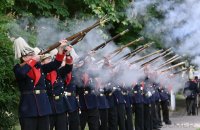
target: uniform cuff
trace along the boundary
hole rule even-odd
[[[25,63],[32,67],[34,67],[34,66],[36,63],[36,61],[32,59],[28,61]]]
[[[61,62],[63,59],[64,58],[64,54],[57,54],[56,56],[56,60]]]

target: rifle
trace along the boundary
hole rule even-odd
[[[96,51],[105,47],[110,41],[114,40],[119,37],[122,36],[130,30],[127,29],[122,32],[116,35],[112,38],[105,42],[92,49],[91,51]]]
[[[144,56],[130,63],[131,65],[139,62],[147,58],[159,53],[164,50],[162,49],[160,50],[159,50]]]
[[[166,63],[161,64],[159,67],[172,60],[180,56],[176,55],[174,56],[169,59],[164,62]]]
[[[90,26],[87,28],[79,32],[77,32],[77,33],[70,36],[66,38],[65,39],[65,40],[70,41],[74,41],[69,45],[74,45],[81,40],[82,40],[85,35],[90,31],[96,27],[108,21],[109,20],[104,18],[106,17],[103,17],[103,19],[101,19],[96,22],[91,26]],[[61,43],[59,42],[57,42],[47,48],[46,50],[40,53],[39,54],[41,55],[47,53],[56,48],[59,46],[60,46]],[[72,40],[76,39],[75,40],[75,41]]]
[[[175,61],[181,58],[182,57],[178,56],[172,59],[173,60],[168,60],[168,62],[166,62],[163,64],[159,66],[160,67],[155,70],[158,70],[164,67],[165,66],[166,66]]]
[[[182,69],[172,74],[175,75],[188,70],[190,68],[186,68]]]
[[[172,69],[182,65],[187,63],[185,62],[181,62],[176,64],[172,66],[171,66],[166,69],[161,71],[161,73],[167,72],[168,71]]]
[[[145,39],[142,37],[141,37],[137,39],[128,43],[129,44],[124,45],[110,53],[110,54],[107,56],[111,58],[117,55],[125,48],[131,45],[133,45],[133,44],[143,40]]]
[[[161,54],[154,58],[142,64],[141,67],[144,67],[145,65],[149,64],[162,57],[163,56],[167,54],[173,53],[171,52],[171,48],[168,49],[161,53]],[[169,50],[170,52],[168,52]],[[168,52],[168,53],[167,53]]]
[[[154,43],[152,42],[150,43],[148,43],[144,45],[137,48],[131,52],[127,54],[120,58],[120,59],[123,58],[123,60],[127,60],[132,57],[136,55],[138,53],[146,49],[152,45]]]

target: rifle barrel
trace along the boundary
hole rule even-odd
[[[124,45],[110,53],[110,55],[114,55],[113,54],[121,52],[123,49],[131,45],[140,41],[145,40],[143,39],[145,38],[141,37],[137,39],[128,43],[129,44]]]
[[[181,58],[180,56],[179,56],[175,58],[171,60],[170,60],[167,62],[166,62],[158,67],[157,70],[158,70],[164,67],[177,60]]]
[[[96,51],[101,48],[104,48],[110,41],[114,40],[119,37],[123,35],[129,31],[129,29],[127,29],[122,32],[116,35],[112,38],[103,43],[91,50],[92,51]]]
[[[188,70],[188,68],[185,68],[181,70],[174,73],[173,74],[175,75]]]
[[[161,71],[161,73],[166,72],[172,69],[182,65],[186,63],[187,62],[180,62],[182,63],[178,63],[172,66],[171,66],[166,69]]]
[[[149,64],[158,59],[164,55],[169,51],[171,51],[171,48],[170,48],[166,50],[156,57],[152,59],[151,59],[148,61],[142,64],[141,67],[145,66],[145,65]]]
[[[131,65],[139,62],[149,57],[159,53],[164,50],[162,49],[160,50],[159,50],[144,56],[130,63]]]

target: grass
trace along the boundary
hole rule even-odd
[[[16,130],[20,130],[20,126],[18,125],[13,129]]]

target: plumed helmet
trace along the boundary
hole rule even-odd
[[[34,49],[28,45],[28,43],[21,37],[20,37],[14,40],[14,47],[15,55],[15,59],[18,59],[22,57],[23,56],[25,56],[31,53],[34,53]]]

